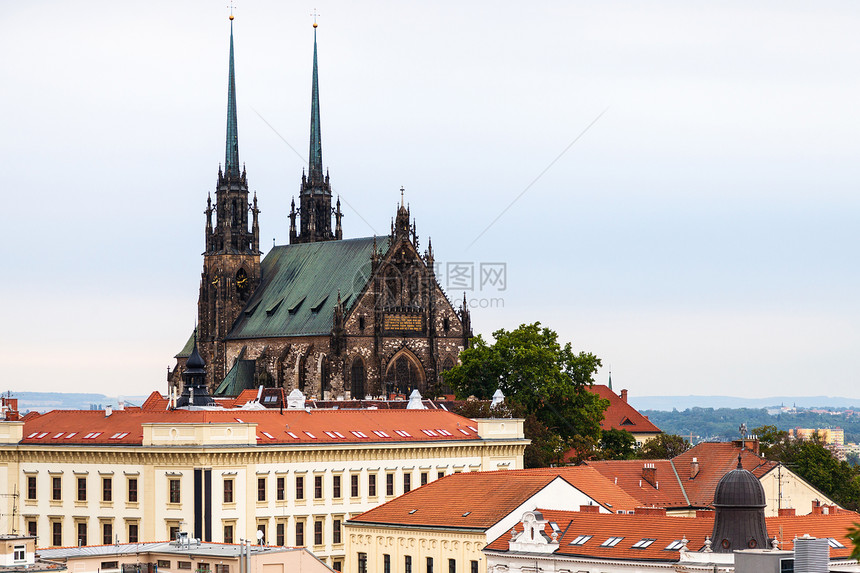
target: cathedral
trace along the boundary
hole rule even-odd
[[[209,196],[205,212],[205,249],[199,295],[197,329],[176,358],[176,366],[168,375],[171,388],[181,392],[183,373],[196,345],[195,370],[205,361],[205,383],[214,396],[233,396],[250,387],[279,387],[323,399],[356,399],[407,393],[416,388],[423,394],[436,395],[447,392],[440,373],[452,367],[471,336],[470,315],[465,301],[456,309],[436,280],[432,243],[421,253],[416,225],[401,195],[389,236],[344,239],[339,198],[334,206],[328,171],[323,169],[319,101],[316,24],[314,30],[309,160],[307,172],[302,174],[298,207],[294,198],[289,215],[289,245],[275,246],[261,259],[257,196],[249,197],[247,174],[243,166],[240,170],[232,21],[231,15],[225,164],[218,172],[214,203]]]

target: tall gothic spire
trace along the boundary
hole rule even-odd
[[[226,147],[225,167],[224,172],[228,177],[239,177],[238,136],[236,102],[236,93],[234,63],[233,28],[233,16],[231,13],[230,18],[230,39],[229,62],[228,93],[227,120]]]
[[[314,40],[312,82],[311,118],[310,127],[309,166],[309,179],[312,181],[321,181],[323,172],[320,121],[318,74],[317,45],[316,31],[317,33],[317,24],[315,21],[313,25],[314,31]]]

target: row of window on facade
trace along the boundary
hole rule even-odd
[[[112,502],[114,495],[114,485],[113,478],[108,476],[101,476],[100,498],[101,502]],[[75,476],[75,500],[82,502],[88,500],[88,478],[84,476]],[[50,475],[51,485],[51,501],[63,501],[63,481],[60,475]],[[130,503],[138,503],[138,481],[136,477],[128,477],[126,483],[126,501]],[[27,475],[26,500],[35,502],[38,498],[37,475]]]
[[[357,563],[358,573],[367,573],[367,553],[359,552],[357,555]],[[413,573],[413,558],[410,554],[403,556],[403,573]],[[392,559],[390,554],[383,554],[382,573],[392,573]],[[425,560],[425,573],[444,573],[441,570],[437,572],[434,568],[435,562],[434,558],[428,556]],[[463,569],[458,569],[458,563],[456,559],[450,558],[447,561],[448,569],[448,573],[454,573],[463,572]],[[468,573],[478,573],[479,569],[479,561],[470,559],[469,564]],[[416,569],[414,573],[419,573]]]
[[[119,561],[104,561],[100,562],[100,571],[118,571],[121,569],[123,572],[130,571],[137,573],[141,570],[140,566],[147,566],[146,570],[167,570],[171,569],[184,570],[193,570],[197,573],[212,573],[212,563],[200,561],[195,564],[191,561],[183,560],[176,561],[158,559],[152,568],[153,563],[146,563],[124,564],[120,567]],[[213,565],[215,573],[230,573],[230,568],[229,564],[218,563]]]
[[[181,480],[177,477],[168,477],[168,503],[179,504],[182,500]],[[113,477],[101,476],[100,502],[112,502],[114,497]],[[84,502],[88,500],[88,478],[84,476],[76,476],[75,501]],[[226,476],[223,480],[223,496],[222,501],[226,504],[235,503],[235,479]],[[126,481],[126,503],[138,503],[138,478],[129,476]],[[333,474],[331,481],[331,496],[334,500],[343,498],[344,492],[343,474]],[[306,483],[304,475],[295,475],[294,480],[294,500],[301,501],[306,499]],[[62,477],[54,474],[51,478],[51,501],[63,501]],[[275,480],[275,500],[284,502],[287,498],[287,476],[278,476]],[[353,472],[349,477],[349,494],[351,498],[361,498],[361,475]],[[27,475],[26,501],[38,501],[37,475]],[[325,499],[324,475],[313,475],[313,499],[319,500]],[[268,477],[257,477],[257,502],[264,502],[268,500]],[[365,486],[367,497],[378,497],[377,473],[368,473]],[[395,496],[395,472],[385,472],[385,496]],[[402,494],[411,491],[413,474],[407,470],[402,474]],[[430,478],[430,471],[421,471],[419,475],[419,485],[425,485]],[[445,477],[446,471],[441,470],[437,472],[437,478]]]
[[[79,546],[89,545],[91,541],[97,544],[109,545],[119,542],[119,537],[115,536],[114,523],[109,520],[102,520],[100,527],[101,538],[97,540],[91,540],[89,536],[88,522],[82,519],[76,519],[74,524],[75,544]],[[50,518],[49,522],[50,526],[51,546],[56,547],[64,547],[63,527],[62,518]],[[126,538],[128,543],[136,543],[140,541],[139,533],[140,529],[139,520],[126,520]],[[36,518],[27,518],[26,523],[28,536],[38,537],[38,523]],[[178,526],[176,532],[178,536]]]

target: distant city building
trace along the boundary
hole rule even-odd
[[[834,453],[838,460],[846,460],[846,454],[844,438],[844,430],[841,428],[822,428],[818,429],[804,428],[795,428],[788,431],[790,436],[800,440],[812,440],[816,434],[823,444]]]

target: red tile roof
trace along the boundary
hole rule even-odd
[[[115,411],[108,417],[103,410],[56,410],[35,416],[25,417],[23,444],[141,445],[143,435],[142,424],[150,423],[169,424],[208,423],[257,423],[257,445],[401,442],[430,442],[476,440],[481,438],[469,427],[475,427],[474,421],[443,410],[313,410],[309,413],[304,410],[249,410],[203,411],[178,410],[148,411],[135,409]]]
[[[449,527],[486,529],[494,525],[539,491],[557,479],[562,479],[612,511],[633,509],[638,503],[591,468],[577,467],[573,468],[547,468],[464,473],[452,474],[429,483],[351,519],[354,523],[403,525],[421,527]]]
[[[624,460],[590,461],[585,464],[600,472],[604,477],[612,480],[642,504],[669,508],[688,507],[709,507],[712,503],[717,484],[724,475],[737,467],[737,455],[741,454],[743,467],[760,478],[778,465],[759,456],[749,450],[744,450],[730,442],[711,443],[707,442],[699,444],[671,460]],[[643,478],[643,466],[651,463],[655,469],[655,485]],[[691,478],[693,457],[697,460],[699,471],[695,477]]]
[[[669,516],[601,514],[570,511],[541,510],[544,520],[556,523],[561,533],[558,538],[559,546],[555,554],[602,559],[646,561],[678,561],[679,549],[665,549],[671,544],[684,538],[688,540],[689,551],[700,551],[704,546],[705,538],[712,533],[714,517],[710,515],[692,518]],[[850,553],[851,542],[846,538],[847,528],[860,519],[860,515],[852,512],[846,514],[766,518],[768,537],[778,536],[782,549],[791,549],[794,537],[808,534],[814,537],[834,538],[842,544],[845,548],[831,548],[831,558],[847,558]],[[490,551],[508,552],[511,534],[507,532],[487,545]],[[582,535],[593,536],[580,545],[571,545],[571,541]],[[634,544],[644,539],[655,540],[645,548],[633,548]],[[613,536],[623,538],[611,547],[602,545]],[[552,535],[553,528],[548,524],[545,529],[548,535]],[[514,529],[523,531],[520,522]]]
[[[604,419],[601,423],[602,430],[615,429],[625,430],[633,433],[661,433],[660,429],[619,396],[606,385],[595,384],[591,387],[590,391],[609,401],[609,405],[604,414]]]

